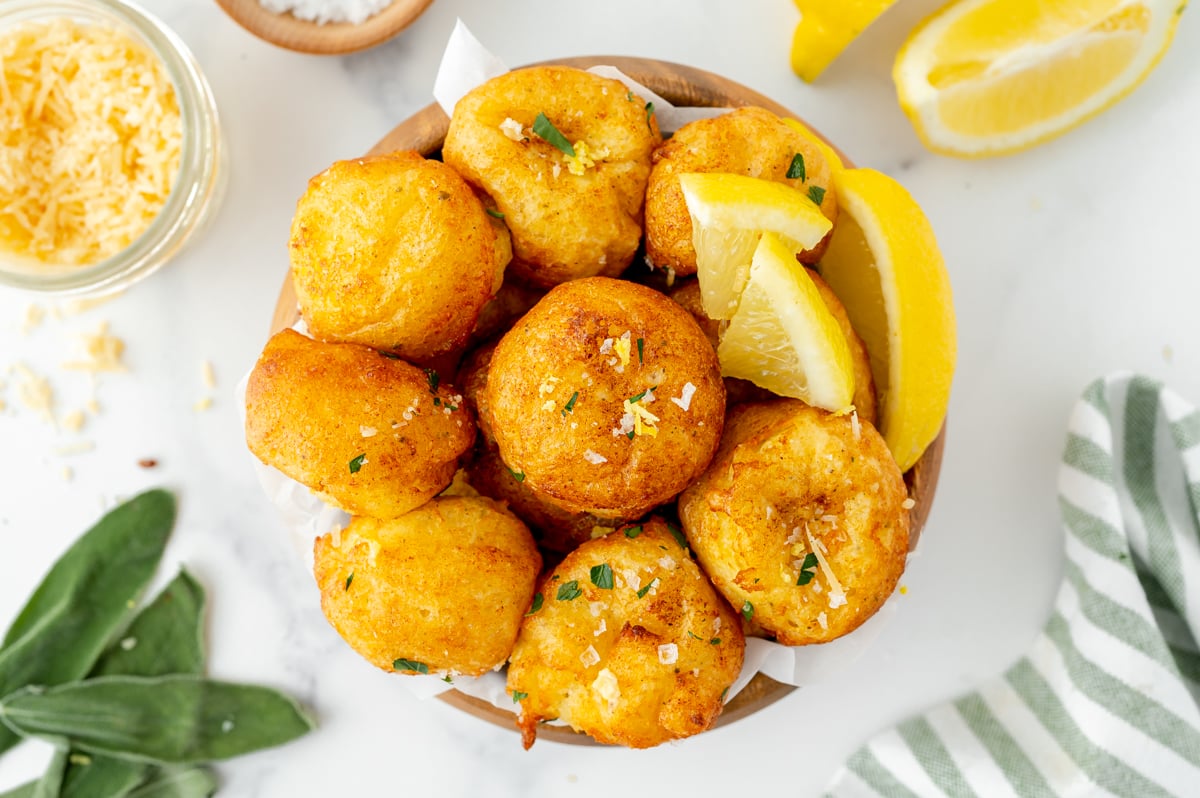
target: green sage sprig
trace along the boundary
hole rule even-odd
[[[58,748],[43,778],[2,794],[0,798],[208,798],[217,788],[211,772],[195,763],[220,760],[288,742],[312,729],[312,721],[290,698],[267,688],[204,679],[204,589],[183,569],[152,602],[135,615],[131,610],[160,562],[175,516],[175,499],[167,492],[153,489],[115,508],[79,539],[53,566],[0,642],[0,755],[22,736],[46,739]]]

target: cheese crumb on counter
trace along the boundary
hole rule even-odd
[[[64,369],[87,371],[93,373],[104,372],[123,372],[127,370],[122,361],[125,345],[122,339],[108,334],[108,322],[102,322],[95,333],[81,335],[84,359],[62,363]]]
[[[0,151],[0,247],[34,264],[77,266],[94,264],[124,249],[145,231],[164,206],[180,168],[182,123],[174,88],[160,59],[134,38],[115,28],[82,23],[64,15],[47,22],[31,20],[0,33],[0,59],[3,63],[0,105],[7,120],[5,145]]]

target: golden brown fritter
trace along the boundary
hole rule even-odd
[[[492,197],[512,234],[514,257],[512,272],[543,287],[594,275],[617,276],[632,261],[642,233],[642,211],[652,151],[661,141],[655,117],[645,109],[645,101],[628,91],[621,82],[569,67],[543,66],[516,70],[490,80],[465,95],[455,107],[443,149],[443,160]],[[575,152],[574,158],[532,131],[539,115],[544,115]]]
[[[503,461],[539,495],[565,509],[610,518],[635,518],[673,497],[702,472],[715,451],[723,427],[725,392],[714,350],[692,317],[661,293],[626,281],[597,277],[565,283],[552,290],[500,340],[489,367],[486,392],[489,420]]]
[[[618,522],[611,519],[602,519],[589,514],[569,512],[546,501],[536,494],[506,466],[494,448],[482,446],[467,469],[467,481],[479,493],[505,503],[509,509],[529,526],[539,546],[552,552],[567,553],[594,537],[608,533]]]
[[[318,342],[289,329],[272,336],[250,375],[246,392],[246,437],[248,447],[259,459],[313,490],[325,500],[352,513],[390,519],[425,503],[450,483],[459,457],[469,449],[475,437],[474,421],[461,396],[449,385],[434,386],[432,377],[416,367],[359,345]]]
[[[854,330],[843,305],[834,293],[815,271],[808,269],[808,275],[813,281],[831,313],[837,321],[847,341],[854,366],[855,384],[853,403],[860,419],[874,424],[876,420],[876,399],[869,358],[865,345]],[[698,280],[687,280],[677,284],[669,296],[692,315],[715,348],[718,346],[721,323],[708,317],[703,308]],[[735,378],[725,378],[728,406],[751,401],[768,401],[776,396],[748,381]]]
[[[412,152],[399,152],[338,162],[312,179],[299,202],[292,223],[290,246],[293,279],[301,311],[312,335],[319,340],[361,343],[423,362],[463,346],[487,301],[498,291],[511,253],[505,228],[490,218],[468,184],[453,169]]]
[[[506,280],[495,296],[485,304],[470,338],[472,342],[478,343],[506,330],[544,295],[545,290],[531,288],[513,280]]]
[[[508,690],[520,703],[518,723],[526,749],[533,744],[539,721],[558,718],[603,743],[645,748],[710,729],[722,709],[722,697],[741,671],[745,642],[736,616],[661,519],[654,519],[581,545],[540,581],[539,592],[543,598],[542,607],[524,619],[508,670]]]
[[[523,614],[529,609],[542,560],[526,527],[501,505],[483,497],[436,498],[415,510],[388,522],[356,516],[344,530],[319,537],[314,544],[314,574],[321,593],[321,606],[329,622],[354,650],[378,668],[410,674],[420,672],[480,675],[504,663],[510,655]]]
[[[808,138],[765,109],[745,106],[715,118],[694,121],[682,127],[653,154],[654,163],[647,189],[645,215],[646,255],[656,268],[671,268],[678,275],[693,275],[697,269],[691,220],[677,175],[690,172],[729,173],[782,182],[808,192],[814,188],[822,190],[820,209],[835,224],[837,205],[830,168],[819,148]],[[787,178],[795,154],[803,155],[804,177]],[[826,246],[824,241],[815,248],[801,255],[801,262],[816,263]]]
[[[878,610],[891,594],[905,566],[908,547],[909,503],[903,477],[882,438],[871,424],[807,406],[799,401],[782,399],[767,403],[740,405],[731,411],[721,448],[706,473],[679,498],[679,513],[693,550],[720,593],[788,646],[826,642],[852,631]]]
[[[483,443],[491,447],[495,447],[495,440],[492,431],[485,390],[487,382],[487,373],[499,339],[497,338],[482,345],[468,353],[460,365],[457,374],[456,381],[462,388],[462,392],[468,408],[474,413]]]

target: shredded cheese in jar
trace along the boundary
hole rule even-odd
[[[48,21],[31,21],[0,32],[0,117],[5,120],[0,132],[0,248],[31,265],[84,266],[98,262],[124,249],[144,232],[164,206],[180,170],[182,123],[175,90],[160,59],[140,42],[118,29],[61,18]]]

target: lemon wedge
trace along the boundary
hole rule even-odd
[[[897,56],[893,72],[900,103],[929,149],[951,155],[977,157],[1015,152],[1057,136],[1108,108],[1136,87],[1147,76],[1169,47],[1186,0],[1082,0],[1050,3],[1039,0],[957,0],[930,17],[911,34]]]
[[[836,57],[881,14],[894,4],[895,0],[804,0],[793,0],[801,14],[801,19],[794,32],[791,53],[791,64],[794,72],[808,83],[815,80]]]
[[[712,319],[728,319],[733,315],[751,267],[751,261],[761,233],[765,231],[778,234],[793,254],[815,247],[833,226],[808,195],[786,184],[739,175],[715,173],[686,173],[680,175],[681,188],[693,225],[693,241],[697,256],[697,269],[704,311]]]
[[[794,249],[776,234],[763,233],[753,254],[748,279],[737,308],[720,340],[718,355],[723,375],[748,380],[779,395],[798,398],[809,404],[836,412],[850,406],[855,388],[852,358],[844,334],[803,266],[796,261]]]
[[[956,356],[956,326],[949,278],[931,227],[923,212],[904,188],[886,175],[867,169],[847,169],[834,176],[842,215],[818,270],[843,303],[852,324],[867,347],[879,401],[879,428],[902,472],[911,467],[937,435],[946,415]]]

